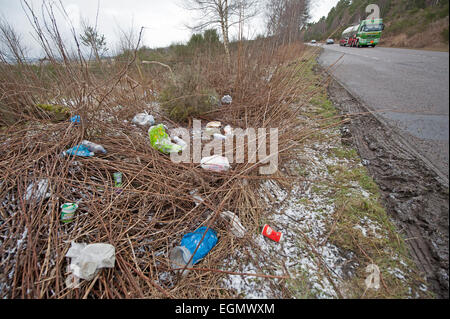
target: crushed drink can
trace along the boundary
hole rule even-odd
[[[283,234],[272,229],[269,225],[265,224],[263,228],[262,233],[263,236],[267,237],[276,242],[280,242],[282,240],[283,236]]]
[[[63,223],[67,223],[72,222],[76,211],[78,207],[78,204],[76,203],[66,203],[61,206],[62,211],[61,212],[61,220]]]
[[[122,174],[121,172],[117,172],[113,174],[114,180],[114,187],[118,188],[122,187]]]

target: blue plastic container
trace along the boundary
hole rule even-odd
[[[79,145],[77,145],[63,152],[63,155],[73,155],[85,157],[90,157],[94,156],[94,153],[90,151],[87,147],[81,144]]]
[[[196,249],[202,238],[207,228],[208,227],[203,226],[195,231],[187,234],[183,236],[180,246],[177,246],[173,248],[170,254],[170,258],[172,261],[172,268],[176,269],[181,268],[187,265],[188,268],[197,263],[208,254],[211,249],[218,243],[217,234],[214,230],[210,229],[207,230],[205,237],[195,253],[195,254],[190,263],[188,263],[192,255]],[[182,275],[186,275],[189,271],[185,271]]]

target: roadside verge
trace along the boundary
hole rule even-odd
[[[355,146],[365,166],[380,188],[384,205],[388,213],[395,221],[400,232],[404,234],[412,255],[419,268],[425,275],[433,291],[441,298],[448,298],[448,207],[449,200],[448,183],[425,158],[419,154],[400,136],[358,99],[354,96],[341,84],[333,78],[328,88],[329,97],[342,114],[349,114],[352,120],[345,126],[348,142]]]

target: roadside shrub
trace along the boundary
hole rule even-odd
[[[425,18],[427,23],[429,23],[435,20],[437,16],[437,13],[435,12],[433,12],[429,10],[428,9],[425,13]]]
[[[444,7],[440,8],[438,12],[437,13],[437,17],[440,19],[444,18],[449,16],[449,4],[447,3]]]
[[[175,121],[186,121],[188,118],[201,115],[214,109],[219,103],[218,95],[214,89],[207,88],[198,73],[190,68],[181,73],[181,75],[175,81],[164,88],[159,97],[159,101],[163,110],[169,118]]]
[[[448,27],[446,28],[441,32],[441,36],[443,40],[445,43],[449,43],[449,29]]]
[[[204,39],[202,34],[193,34],[190,39],[187,45],[187,46],[191,48],[195,48],[203,45],[204,43]]]
[[[402,32],[403,31],[407,30],[415,25],[415,21],[413,20],[406,19],[403,19],[395,21],[392,25],[391,25],[389,29],[385,30],[387,31],[386,34],[397,34]]]
[[[416,14],[418,11],[419,13],[419,8],[417,7],[415,8],[413,8],[407,11],[410,16],[412,16]]]
[[[70,117],[70,109],[67,107],[61,105],[53,104],[37,104],[36,106],[40,109],[44,110],[44,111],[50,118],[51,119],[55,121],[62,121]]]

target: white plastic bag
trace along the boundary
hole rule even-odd
[[[115,262],[115,247],[109,244],[102,243],[90,244],[72,242],[70,248],[65,256],[71,258],[71,262],[69,268],[76,277],[87,280],[92,280],[101,268],[114,268]]]
[[[227,95],[223,96],[221,100],[222,104],[231,104],[232,102],[232,97],[230,95]]]
[[[151,125],[155,124],[155,121],[152,115],[149,115],[149,114],[145,112],[146,113],[140,113],[135,115],[132,121],[132,123],[137,124],[143,126]]]
[[[200,164],[203,169],[218,172],[227,171],[230,167],[229,163],[228,158],[222,156],[216,155],[211,156],[202,158]]]

